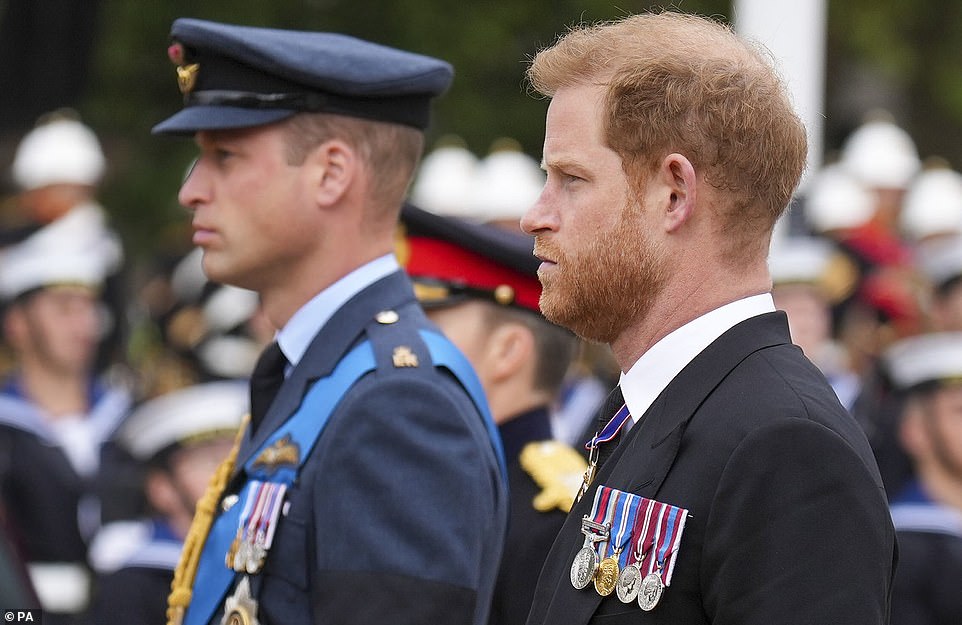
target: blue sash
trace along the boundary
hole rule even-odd
[[[226,566],[225,559],[237,529],[240,515],[251,489],[251,479],[268,479],[263,468],[254,466],[262,451],[287,436],[301,448],[297,465],[283,466],[271,469],[269,481],[291,485],[319,438],[330,416],[344,395],[362,376],[377,368],[371,344],[366,340],[349,352],[338,364],[331,375],[316,382],[307,393],[300,407],[264,444],[245,464],[244,470],[248,480],[240,493],[238,502],[214,521],[201,554],[190,604],[185,614],[184,625],[206,625],[220,607],[237,574]],[[488,408],[480,382],[466,358],[443,335],[421,329],[420,334],[428,348],[434,366],[447,368],[465,388],[482,416],[500,466],[502,479],[507,480],[506,464],[499,435]]]

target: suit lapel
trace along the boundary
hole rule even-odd
[[[414,301],[413,291],[407,276],[398,270],[367,287],[342,306],[318,332],[302,358],[281,386],[262,423],[253,434],[248,430],[243,439],[234,472],[235,476],[254,452],[262,447],[267,440],[299,407],[310,383],[330,374],[343,356],[361,339],[364,329],[381,310],[400,308]]]
[[[553,596],[542,623],[562,622],[587,623],[603,598],[593,591],[576,591],[570,584],[568,568],[584,542],[580,530],[582,517],[589,513],[597,486],[603,485],[654,499],[677,455],[687,424],[698,408],[718,385],[737,365],[751,354],[761,349],[790,342],[785,313],[775,312],[752,318],[736,325],[711,344],[680,372],[659,396],[635,427],[631,428],[599,472],[592,486],[581,501],[573,507],[554,545],[546,566],[544,578],[557,580],[552,592]]]

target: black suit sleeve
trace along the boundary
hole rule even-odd
[[[882,491],[860,456],[837,433],[812,421],[791,418],[779,420],[748,434],[732,455],[722,475],[708,519],[701,579],[705,610],[714,625],[786,625],[818,623],[886,624],[893,563],[894,534]]]

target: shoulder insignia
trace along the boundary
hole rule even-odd
[[[536,510],[544,512],[557,508],[565,512],[569,511],[578,492],[588,462],[570,446],[559,441],[548,440],[526,444],[519,457],[520,464],[542,490],[533,500],[533,505]]]
[[[300,458],[300,452],[299,445],[291,440],[289,433],[262,451],[255,460],[252,467],[257,468],[263,467],[270,472],[286,465],[294,467],[298,466]]]
[[[419,365],[419,360],[416,354],[412,351],[410,347],[404,346],[398,346],[394,348],[392,356],[393,363],[395,368],[418,367]]]

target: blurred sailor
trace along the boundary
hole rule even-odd
[[[126,388],[96,377],[92,369],[102,330],[98,292],[111,259],[93,250],[78,250],[71,245],[73,232],[56,226],[45,227],[21,243],[6,249],[0,258],[0,293],[6,306],[3,321],[4,338],[13,355],[16,367],[0,388],[0,486],[8,518],[25,557],[42,606],[52,622],[61,614],[79,614],[86,606],[89,580],[86,565],[87,542],[101,520],[98,496],[111,476],[104,474],[101,459],[112,434],[130,408],[130,394]]]
[[[99,575],[91,615],[94,623],[123,623],[129,625],[160,625],[166,622],[166,606],[177,563],[198,501],[217,467],[229,453],[243,416],[248,410],[249,397],[246,384],[238,381],[223,381],[190,386],[150,400],[139,406],[125,423],[118,435],[119,443],[147,468],[143,487],[154,515],[149,519],[117,522],[103,527],[91,546],[91,563]]]
[[[899,541],[899,563],[893,587],[891,625],[948,625],[962,622],[962,597],[959,593],[959,582],[962,578],[962,332],[928,334],[898,342],[886,353],[886,365],[895,385],[906,397],[899,430],[901,443],[914,464],[915,476],[892,502],[891,510]]]

